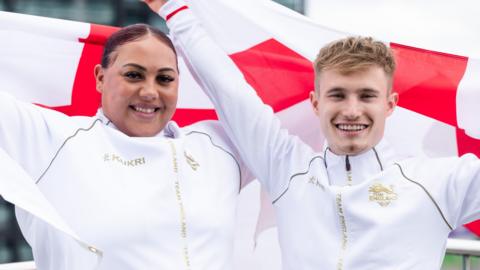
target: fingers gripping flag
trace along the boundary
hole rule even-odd
[[[270,1],[198,0],[189,2],[190,6],[210,34],[230,56],[262,99],[278,113],[284,125],[319,150],[322,136],[307,100],[308,94],[313,88],[314,76],[312,62],[321,46],[346,34],[321,26],[298,14]],[[412,155],[425,153],[431,156],[461,155],[465,153],[473,153],[480,157],[480,125],[477,118],[480,113],[480,60],[415,48],[395,43],[389,43],[394,50],[398,66],[394,81],[394,90],[400,94],[400,106],[389,120],[386,132],[387,138],[406,154]],[[60,111],[70,115],[94,115],[100,103],[100,97],[95,88],[93,68],[99,62],[105,40],[116,28],[92,24],[0,12],[0,47],[1,91],[7,91],[18,98]],[[197,121],[216,118],[212,105],[196,83],[180,58],[181,80],[178,107],[174,119],[181,125],[187,125]],[[480,221],[466,225],[470,230],[480,236]]]

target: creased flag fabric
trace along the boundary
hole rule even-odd
[[[312,62],[320,47],[333,40],[347,36],[347,34],[316,24],[307,18],[273,2],[264,0],[196,0],[187,2],[206,29],[233,60],[260,97],[277,113],[285,127],[320,151],[323,144],[323,138],[308,101],[308,94],[313,88],[314,77]],[[386,137],[401,154],[410,155],[426,154],[434,157],[458,155],[470,152],[480,157],[480,60],[467,57],[421,49],[387,41],[394,50],[398,66],[394,79],[394,90],[400,94],[399,107],[387,122]],[[99,63],[104,41],[117,28],[92,24],[0,12],[0,70],[0,91],[6,91],[20,99],[61,111],[69,115],[94,115],[100,103],[100,95],[96,92],[93,71],[94,64]],[[180,125],[187,125],[203,119],[216,119],[212,104],[202,92],[180,58],[180,91],[178,105],[174,118]],[[480,221],[466,226],[480,237]],[[271,225],[266,223],[259,223],[260,229]]]

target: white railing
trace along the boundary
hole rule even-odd
[[[0,270],[34,270],[36,269],[35,265],[33,261],[28,261],[30,262],[11,263],[7,264],[0,264]]]
[[[448,239],[447,246],[447,253],[450,254],[458,255],[462,256],[462,270],[472,270],[471,261],[472,256],[476,257],[480,257],[480,241],[474,240],[452,239]]]
[[[463,263],[462,270],[471,270],[471,257],[480,257],[480,241],[476,240],[450,239],[448,239],[447,245],[447,249],[446,253],[454,255],[461,255],[463,259]],[[29,261],[31,262],[27,262],[4,264],[0,264],[0,270],[36,270],[35,265],[33,261]]]

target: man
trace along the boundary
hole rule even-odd
[[[233,63],[205,33],[186,6],[180,0],[161,4],[160,15],[165,18],[176,43],[214,105],[227,133],[238,148],[242,157],[270,194],[275,208],[284,269],[440,269],[449,232],[464,223],[480,218],[480,161],[473,155],[439,159],[414,158],[404,159],[398,158],[383,139],[385,120],[394,110],[399,96],[392,91],[392,78],[395,68],[392,52],[383,44],[370,38],[352,37],[337,41],[322,48],[315,63],[315,91],[310,94],[312,104],[328,143],[323,153],[318,153],[280,127],[280,123],[268,106],[264,105]]]

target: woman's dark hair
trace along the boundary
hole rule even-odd
[[[149,34],[156,38],[172,49],[176,56],[177,55],[176,51],[172,42],[168,36],[164,33],[158,29],[146,24],[135,24],[122,28],[116,32],[111,35],[107,40],[105,44],[103,52],[101,62],[101,66],[106,69],[110,64],[110,55],[120,46],[130,42],[135,41]]]

